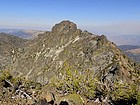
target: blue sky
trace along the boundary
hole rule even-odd
[[[42,29],[49,30],[54,24],[59,22],[63,20],[69,20],[75,22],[78,26],[80,28],[85,29],[98,34],[112,34],[116,35],[121,34],[136,34],[140,35],[140,0],[0,0],[0,28],[11,28]]]

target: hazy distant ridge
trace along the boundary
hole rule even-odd
[[[2,32],[13,35],[17,36],[24,39],[32,39],[36,37],[37,37],[38,34],[42,34],[45,32],[41,30],[32,30],[18,29],[0,29],[0,32]]]
[[[108,37],[107,35],[108,39],[118,45],[140,45],[140,35],[117,35],[119,36],[108,35]]]

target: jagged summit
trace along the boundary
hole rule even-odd
[[[60,34],[58,33],[63,33],[74,32],[78,29],[77,28],[76,24],[72,22],[67,20],[68,21],[63,21],[58,24],[57,24],[52,28],[52,32],[55,33]]]

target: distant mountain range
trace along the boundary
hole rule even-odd
[[[110,36],[109,35],[107,36],[109,40],[118,45],[118,46],[127,56],[135,61],[140,62],[140,35],[126,35],[112,36],[114,35]]]
[[[108,39],[118,45],[140,45],[140,35],[118,35],[120,36],[107,35]]]
[[[122,45],[118,46],[126,55],[135,61],[140,62],[140,44],[139,46],[137,45]]]
[[[35,39],[33,38],[37,37],[38,34],[42,34],[45,32],[41,30],[32,30],[18,29],[0,29],[0,33],[1,32],[8,34],[14,35],[24,39]]]

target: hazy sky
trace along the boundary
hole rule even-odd
[[[88,30],[94,33],[101,34],[112,34],[116,35],[121,34],[131,34],[140,35],[140,0],[0,0],[0,28],[24,28],[29,29],[43,29],[47,30],[55,24],[63,20],[69,20],[75,22],[78,26],[80,28]]]

